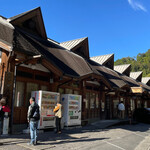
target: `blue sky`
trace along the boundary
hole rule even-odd
[[[6,0],[1,2],[0,9],[0,15],[8,18],[40,6],[42,11],[44,22],[48,37],[53,39],[59,42],[67,41],[84,37],[88,37],[89,39],[90,57],[95,56],[115,53],[115,60],[130,56],[130,57],[134,57],[139,53],[143,53],[147,51],[150,47],[150,0],[11,0]]]

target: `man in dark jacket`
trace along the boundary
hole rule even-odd
[[[30,127],[30,133],[31,139],[30,143],[27,144],[30,145],[36,145],[37,143],[37,132],[38,122],[40,118],[39,107],[37,103],[35,102],[35,98],[33,97],[31,97],[29,101],[30,103],[30,105],[28,109],[28,116],[27,114],[28,119],[27,117]]]

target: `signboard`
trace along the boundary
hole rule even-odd
[[[131,87],[132,94],[133,93],[143,93],[143,88],[141,87]]]

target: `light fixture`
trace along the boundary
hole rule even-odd
[[[40,58],[42,56],[40,55],[34,55],[33,58]]]

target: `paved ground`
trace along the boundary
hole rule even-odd
[[[6,137],[1,137],[0,141],[4,142],[4,146],[0,146],[0,150],[35,150],[33,149],[40,150],[56,150],[54,149],[61,150],[150,150],[150,128],[149,130],[150,125],[148,124],[125,125],[115,126],[105,129],[99,128],[98,123],[90,126],[86,126],[86,127],[67,130],[63,130],[63,132],[60,136],[51,131],[44,132],[39,134],[39,144],[36,146],[32,146],[28,147],[26,143],[29,142],[29,134],[13,135]]]

